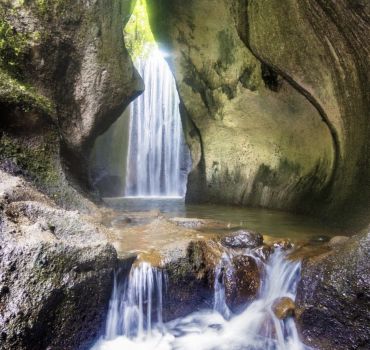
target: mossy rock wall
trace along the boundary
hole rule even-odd
[[[189,177],[187,202],[214,202],[257,206],[293,210],[308,210],[325,192],[330,183],[335,161],[335,152],[330,130],[315,107],[285,79],[256,57],[241,39],[239,33],[239,17],[243,7],[241,1],[212,1],[208,0],[190,1],[148,1],[152,28],[161,46],[172,53],[170,63],[176,79],[183,106],[182,111],[187,138],[193,156],[193,169]]]
[[[322,0],[316,1],[302,0],[290,0],[282,2],[277,0],[253,0],[248,2],[248,6],[243,16],[239,17],[239,32],[245,42],[259,59],[279,72],[320,111],[321,117],[328,126],[334,145],[334,167],[330,187],[316,208],[317,212],[328,218],[335,217],[338,221],[350,219],[357,224],[368,224],[370,196],[370,126],[369,122],[370,110],[370,97],[368,89],[369,80],[370,44],[368,39],[370,35],[370,5],[368,1],[356,0]]]
[[[21,172],[32,173],[40,187],[54,194],[54,184],[50,189],[49,182],[45,183],[44,170],[39,171],[32,169],[32,161],[40,161],[50,174],[60,173],[55,181],[68,186],[65,176],[82,191],[89,193],[88,157],[92,146],[97,136],[101,134],[119,117],[130,101],[142,91],[142,82],[133,65],[125,47],[122,28],[129,18],[132,10],[133,2],[129,0],[99,1],[49,0],[28,1],[7,0],[0,3],[0,110],[1,114],[0,131],[14,143],[27,144],[31,138],[33,146],[27,150],[30,163],[26,163],[19,153],[12,151],[2,141],[2,148],[7,147],[7,151],[2,153],[1,160],[4,164],[11,157],[21,168]],[[44,149],[53,150],[53,154],[47,153],[42,154]],[[54,162],[41,162],[51,157]]]

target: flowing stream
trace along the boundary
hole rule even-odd
[[[127,160],[126,189],[126,196],[144,197],[148,196],[155,197],[165,196],[169,197],[181,197],[185,196],[188,169],[190,162],[190,155],[184,140],[179,107],[180,102],[174,79],[167,63],[162,56],[159,50],[153,50],[148,58],[137,60],[136,67],[145,84],[145,92],[131,104],[130,119],[129,146]]]
[[[270,257],[266,264],[260,260],[264,271],[263,279],[258,298],[247,306],[240,314],[232,314],[225,302],[225,293],[222,281],[219,277],[221,266],[228,265],[229,257],[225,255],[216,270],[214,302],[214,308],[193,313],[185,317],[164,324],[162,320],[162,307],[165,303],[166,281],[164,272],[145,263],[133,267],[127,279],[121,282],[116,279],[110,307],[105,335],[94,346],[91,350],[151,350],[155,349],[162,350],[295,350],[309,349],[300,342],[295,324],[293,319],[279,320],[272,311],[272,304],[279,297],[289,297],[295,299],[296,290],[300,269],[300,263],[287,260],[284,252],[277,250]]]

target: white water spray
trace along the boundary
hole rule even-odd
[[[168,65],[158,50],[153,50],[148,58],[138,60],[136,66],[145,83],[145,92],[131,104],[131,112],[126,184],[126,196],[135,196],[139,197],[152,196],[161,196],[184,197],[186,189],[186,181],[190,159],[189,151],[185,145],[179,107],[180,100],[176,88],[176,84]]]
[[[279,320],[272,311],[272,305],[277,298],[288,297],[295,299],[296,289],[299,278],[300,263],[286,260],[284,252],[277,250],[264,265],[264,275],[259,297],[247,307],[242,313],[235,315],[227,308],[221,275],[221,266],[228,263],[228,259],[224,259],[216,271],[214,309],[197,312],[163,325],[160,319],[154,326],[148,321],[149,314],[142,307],[141,295],[146,295],[147,305],[151,305],[152,299],[148,296],[153,294],[154,289],[152,281],[157,280],[163,281],[163,275],[148,265],[144,265],[130,274],[126,290],[121,301],[117,301],[117,285],[113,294],[107,325],[106,337],[96,344],[93,350],[188,350],[303,350],[308,349],[299,339],[298,333],[293,319]],[[127,312],[132,313],[131,307],[135,309],[135,322],[130,323],[129,332],[122,325],[121,319]],[[146,319],[146,327],[139,321],[140,317]],[[120,303],[121,307],[114,307],[113,303]],[[129,293],[135,295],[135,299],[130,299]],[[118,312],[112,314],[112,308]],[[124,330],[117,333],[117,328]]]

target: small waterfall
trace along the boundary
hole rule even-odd
[[[214,294],[214,310],[222,315],[226,319],[230,319],[231,313],[229,308],[226,303],[225,293],[224,278],[224,266],[227,265],[231,266],[231,262],[229,257],[227,254],[223,254],[222,258],[220,262],[216,267],[215,271]]]
[[[225,296],[225,291],[222,277],[224,268],[231,268],[231,256],[225,254],[215,272],[215,282],[214,309],[198,311],[183,318],[163,324],[162,319],[163,293],[165,274],[145,263],[133,268],[126,282],[120,286],[116,278],[109,313],[105,337],[97,342],[91,350],[120,350],[124,349],[141,350],[227,350],[231,349],[246,350],[305,350],[309,348],[302,344],[299,338],[294,319],[279,320],[272,311],[272,305],[277,298],[284,297],[291,297],[294,301],[300,272],[300,263],[287,260],[286,253],[277,249],[266,264],[261,262],[265,271],[259,297],[246,307],[244,311],[237,315],[233,314],[226,305]],[[153,310],[156,310],[156,320],[153,324]]]
[[[293,319],[279,320],[275,315],[272,309],[273,302],[282,297],[288,297],[295,301],[296,290],[300,274],[300,263],[288,261],[285,257],[286,253],[278,249],[271,257],[268,262],[264,264],[261,259],[258,263],[263,264],[264,271],[260,293],[258,298],[247,307],[241,314],[231,316],[230,321],[224,324],[221,345],[217,342],[210,342],[202,349],[206,350],[216,349],[225,350],[234,346],[238,349],[255,350],[303,350],[309,348],[300,342],[297,330]],[[223,307],[216,309],[225,319],[225,307],[227,308],[225,299],[220,301],[220,296],[225,297],[225,292],[215,290],[215,300],[219,299],[217,303]],[[231,257],[227,258],[223,257],[221,265],[225,268],[232,268],[231,263]],[[219,288],[224,289],[224,285],[221,283]],[[185,347],[182,349],[190,349],[190,347]],[[259,258],[253,254],[253,258]]]
[[[170,196],[181,197],[185,195],[188,170],[190,162],[190,155],[184,139],[179,108],[179,98],[174,79],[167,63],[163,58],[158,50],[153,50],[149,57],[145,59],[139,59],[136,63],[136,67],[145,82],[145,92],[131,104],[131,115],[129,137],[129,146],[127,162],[126,189],[126,196],[135,196],[139,197],[152,196]]]
[[[110,303],[109,308],[104,339],[108,340],[112,340],[120,336],[131,338],[145,338],[151,335],[153,320],[155,320],[157,328],[162,328],[163,324],[162,317],[163,293],[163,288],[164,276],[162,270],[153,267],[147,263],[142,263],[138,266],[133,266],[127,279],[122,283],[119,282],[116,274],[114,280],[113,292]]]

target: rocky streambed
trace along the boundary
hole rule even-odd
[[[171,329],[170,335],[175,337],[173,322],[191,317],[194,323],[194,312],[201,312],[203,322],[205,317],[204,310],[214,310],[216,298],[226,321],[218,322],[207,330],[225,332],[233,318],[242,315],[260,300],[268,280],[267,276],[275,268],[286,265],[291,274],[296,267],[294,294],[284,293],[269,301],[269,308],[282,325],[293,324],[302,343],[320,349],[365,349],[369,339],[369,234],[365,233],[351,237],[335,237],[327,241],[278,238],[231,226],[226,222],[207,219],[169,218],[158,212],[128,214],[123,217],[111,211],[96,210],[95,216],[63,210],[25,181],[1,172],[0,191],[1,212],[0,285],[0,309],[1,349],[89,349],[97,339],[103,335],[114,282],[126,283],[133,270],[142,268],[143,264],[165,275],[166,292],[162,302],[161,322]],[[263,325],[269,329],[271,339],[278,339],[278,333],[271,332],[271,319]],[[148,300],[144,299],[144,309],[147,314]],[[237,321],[245,325],[249,318]],[[157,316],[153,316],[153,325],[157,324]],[[150,313],[157,313],[154,306]]]

